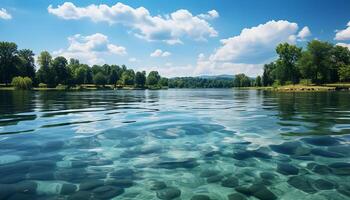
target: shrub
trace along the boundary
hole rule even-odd
[[[19,89],[28,90],[32,88],[32,80],[28,77],[23,77],[17,76],[19,77],[14,77],[12,80],[11,84],[17,89]]]
[[[58,84],[56,87],[56,89],[61,90],[66,90],[70,88],[66,85]]]
[[[281,84],[280,80],[275,80],[272,86],[275,88],[280,86]]]
[[[103,73],[100,72],[96,74],[93,79],[94,79],[94,83],[97,85],[101,85],[103,86],[105,85],[107,81],[105,75],[104,77]]]
[[[312,80],[310,79],[301,79],[300,82],[301,85],[308,85],[312,84]]]
[[[47,88],[47,84],[43,83],[39,83],[38,87],[41,88]]]
[[[285,85],[294,85],[292,81],[287,81],[286,80]]]

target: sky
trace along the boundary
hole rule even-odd
[[[58,0],[0,0],[0,41],[16,42],[19,49],[32,49],[36,55],[45,50],[51,53],[54,57],[61,56],[79,59],[81,63],[94,64],[123,64],[135,70],[158,70],[161,75],[166,77],[212,75],[244,73],[252,77],[262,74],[264,64],[271,62],[276,58],[275,48],[279,43],[286,42],[300,46],[305,47],[308,41],[315,39],[322,40],[350,48],[350,0],[295,0],[291,1],[269,0],[260,1],[252,0],[179,0],[175,1],[159,0],[151,0],[118,1],[104,0],[95,1],[87,0],[64,1]]]

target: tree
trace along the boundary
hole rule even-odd
[[[40,67],[37,73],[37,78],[40,83],[44,83],[50,85],[52,85],[54,82],[54,72],[51,71],[50,66],[52,59],[52,58],[49,52],[45,51],[42,51],[38,57],[38,62]]]
[[[257,87],[261,87],[262,85],[262,81],[261,76],[257,76],[256,81],[255,79],[255,84]]]
[[[339,77],[340,81],[350,81],[350,65],[344,66],[346,65],[342,66],[339,69]]]
[[[11,84],[17,89],[19,89],[28,90],[32,88],[32,81],[29,77],[25,77],[17,76],[19,77],[14,77],[12,80]]]
[[[350,51],[348,48],[336,45],[332,50],[331,64],[330,71],[330,82],[336,82],[340,80],[340,74],[344,74],[344,70],[346,71],[347,66],[349,66],[350,64]],[[342,81],[344,81],[344,75],[342,78]],[[342,72],[340,73],[340,69]]]
[[[143,87],[145,86],[146,80],[146,72],[144,71],[142,72],[136,72],[135,77],[135,83],[136,87],[144,88]]]
[[[35,77],[35,67],[34,54],[31,50],[27,49],[22,49],[24,50],[19,50],[18,54],[20,62],[20,63],[18,66],[18,71],[20,76],[25,77],[29,77],[32,81]]]
[[[128,86],[134,85],[135,75],[134,71],[132,69],[128,69],[124,71],[121,78],[121,81],[123,85],[130,85]]]
[[[157,85],[161,77],[160,76],[158,72],[156,71],[152,71],[148,74],[147,79],[147,85]]]
[[[94,82],[96,85],[100,85],[104,86],[105,85],[107,81],[105,76],[102,72],[98,72],[94,77]]]
[[[264,66],[264,70],[262,78],[262,82],[263,86],[271,86],[276,78],[275,74],[276,68],[276,66],[274,62],[273,62],[269,64],[265,64]]]
[[[165,87],[169,86],[168,85],[168,79],[163,77],[162,77],[159,82],[160,86]]]
[[[12,78],[18,74],[17,65],[18,63],[19,65],[19,59],[18,55],[17,46],[15,43],[9,42],[0,42],[0,81],[1,83],[5,83],[7,84],[11,82]]]
[[[251,81],[249,77],[248,77],[244,74],[237,74],[236,76],[235,74],[234,83],[234,87],[247,87],[251,86]]]
[[[61,56],[57,56],[52,62],[52,68],[55,74],[55,84],[68,84],[68,82],[70,78],[70,74],[67,67],[68,62],[67,62],[66,58],[65,58]]]
[[[287,81],[291,81],[293,84],[299,82],[299,72],[297,68],[296,64],[301,55],[302,49],[295,46],[296,45],[291,45],[287,43],[282,43],[284,44],[279,44],[276,48],[276,52],[279,56],[278,60],[276,62],[276,67],[277,65],[276,72],[277,78],[282,82],[280,83],[284,83]]]
[[[108,83],[111,84],[113,84],[115,86],[119,78],[117,71],[118,70],[112,69],[108,79]]]

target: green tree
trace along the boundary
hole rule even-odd
[[[350,81],[350,65],[343,65],[345,66],[341,66],[339,69],[338,74],[339,72],[339,77],[340,81]]]
[[[51,65],[55,75],[55,84],[68,84],[68,83],[70,79],[70,74],[67,66],[68,62],[67,62],[66,58],[62,57],[63,56],[58,56],[53,60]]]
[[[157,85],[159,81],[161,78],[158,72],[156,71],[152,71],[148,74],[147,79],[147,85]]]
[[[15,43],[9,42],[0,42],[0,81],[1,83],[5,83],[7,84],[11,82],[12,78],[18,74],[17,65],[20,63],[18,55],[17,46]]]
[[[146,80],[146,72],[144,71],[140,72],[136,72],[135,77],[135,83],[136,87],[144,88],[143,87],[145,86]]]
[[[18,50],[18,54],[20,61],[20,62],[18,66],[19,75],[23,77],[28,77],[32,80],[34,80],[35,76],[35,68],[34,53],[30,50],[28,49]]]
[[[123,85],[130,85],[128,86],[134,85],[135,76],[135,72],[131,69],[128,69],[124,71],[121,78],[121,81]]]
[[[331,64],[330,73],[330,82],[336,82],[340,80],[340,74],[343,74],[346,70],[347,66],[349,66],[350,64],[350,51],[348,48],[340,46],[334,46],[334,48],[332,50]],[[341,80],[344,81],[344,79]],[[342,72],[339,71],[341,70]]]
[[[246,76],[246,75],[242,73],[243,74],[239,74],[235,75],[234,82],[234,87],[247,87],[251,86],[251,82],[250,78]]]
[[[262,78],[262,82],[263,86],[271,86],[274,82],[274,81],[276,78],[275,74],[276,68],[276,64],[273,62],[269,63],[271,64],[265,64],[264,66],[264,70]]]
[[[168,85],[168,79],[164,77],[162,77],[159,82],[160,86],[165,87],[169,86]]]
[[[51,63],[52,61],[52,57],[49,52],[45,51],[42,51],[38,57],[38,62],[40,67],[36,75],[39,82],[47,84],[51,86],[54,84],[54,77],[55,79],[54,73],[50,68]]]
[[[105,75],[101,72],[99,72],[94,76],[93,80],[94,78],[94,83],[97,85],[102,86],[100,85],[104,86],[107,82]]]
[[[256,81],[255,79],[255,84],[257,87],[261,87],[262,85],[262,81],[261,76],[257,76]]]
[[[108,81],[109,84],[113,84],[115,86],[119,78],[118,73],[116,69],[112,69],[109,76]]]
[[[291,45],[287,43],[282,43],[284,44],[279,44],[276,48],[276,52],[279,56],[278,60],[276,62],[276,67],[277,65],[276,72],[277,78],[282,82],[280,83],[285,83],[286,81],[290,81],[293,83],[298,83],[299,81],[299,72],[296,64],[301,55],[302,49],[295,46],[296,45]]]
[[[28,90],[32,88],[32,81],[29,77],[25,77],[17,76],[19,77],[14,77],[12,80],[11,84],[17,89]]]

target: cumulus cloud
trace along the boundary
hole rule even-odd
[[[218,74],[227,73],[231,74],[244,73],[250,76],[255,76],[263,73],[263,64],[269,62],[275,58],[275,47],[280,43],[287,42],[292,44],[296,43],[298,36],[298,25],[295,23],[283,20],[275,21],[273,20],[257,26],[243,29],[239,35],[221,40],[222,45],[218,48],[210,55],[206,57],[203,53],[198,56],[195,72],[197,74]],[[304,29],[303,37],[305,35],[306,29]]]
[[[137,62],[138,60],[134,57],[132,57],[128,59],[130,63],[131,62]]]
[[[219,13],[215,10],[210,10],[212,11],[208,11],[206,14],[202,14],[198,15],[198,17],[208,20],[217,18],[219,17]]]
[[[157,49],[149,55],[152,57],[167,57],[171,55],[171,53],[167,51],[164,51],[160,49]]]
[[[309,28],[306,26],[298,33],[297,37],[302,41],[306,39],[307,37],[311,36],[311,32]]]
[[[10,13],[8,13],[6,9],[2,8],[0,10],[0,19],[8,20],[12,19],[12,17]]]
[[[73,36],[68,38],[69,46],[67,49],[61,49],[52,53],[55,56],[63,56],[67,58],[76,58],[85,62],[89,64],[102,64],[104,61],[103,56],[108,55],[117,55],[122,56],[127,54],[125,47],[116,45],[109,42],[108,37],[100,33],[96,33],[88,36],[84,36],[77,34]]]
[[[182,43],[182,37],[194,38],[196,40],[205,40],[209,37],[216,37],[218,34],[216,30],[205,20],[208,18],[215,18],[220,15],[215,11],[209,11],[204,17],[201,15],[195,16],[187,10],[181,9],[165,16],[152,16],[148,10],[145,7],[133,8],[120,2],[112,6],[110,6],[103,4],[97,5],[93,4],[86,7],[79,7],[70,2],[66,2],[56,8],[51,5],[48,8],[48,12],[61,18],[68,20],[89,19],[95,22],[106,22],[110,24],[120,24],[132,28],[135,36],[150,41],[162,41],[171,44]]]
[[[337,30],[336,33],[335,40],[350,40],[350,20],[347,24],[347,28],[342,30]]]

